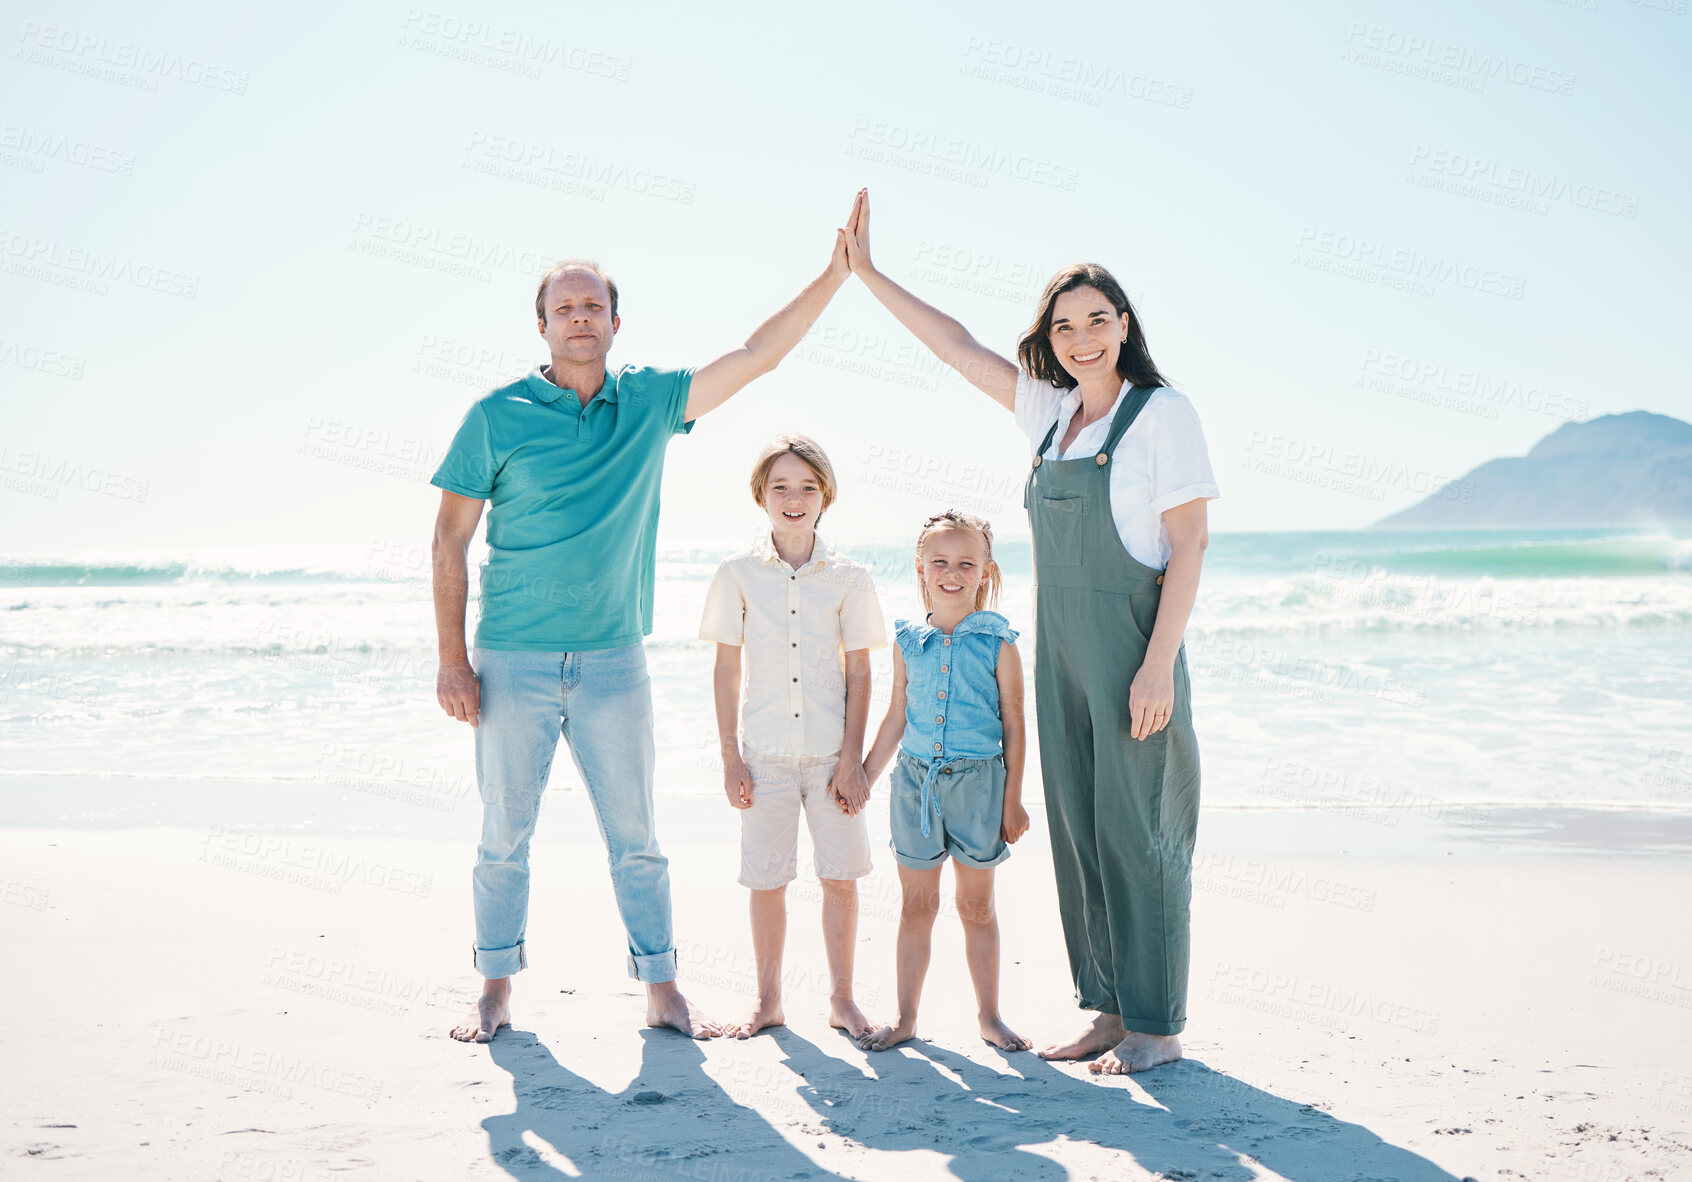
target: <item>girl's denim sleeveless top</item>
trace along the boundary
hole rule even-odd
[[[1001,614],[977,610],[958,623],[949,637],[928,623],[895,620],[895,638],[905,662],[907,677],[906,724],[900,747],[911,757],[934,766],[962,758],[986,759],[1002,754],[1002,737],[996,669],[1001,641],[1014,643],[1019,635]]]

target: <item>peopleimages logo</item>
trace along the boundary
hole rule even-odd
[[[144,89],[156,91],[158,80],[177,81],[237,95],[245,94],[251,77],[246,73],[174,52],[156,50],[140,44],[58,26],[25,21],[18,38],[26,46],[20,56],[35,62],[76,72],[102,75],[103,67],[130,75],[129,81]],[[119,75],[108,80],[126,81]]]

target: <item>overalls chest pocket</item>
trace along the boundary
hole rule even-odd
[[[1031,507],[1037,520],[1033,533],[1037,564],[1052,567],[1077,567],[1083,565],[1084,529],[1092,498],[1088,494],[1077,492],[1043,492],[1036,486],[1031,492]]]

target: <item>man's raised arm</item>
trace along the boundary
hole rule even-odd
[[[718,407],[755,378],[773,370],[810,329],[834,295],[850,275],[846,256],[845,229],[838,230],[833,252],[827,269],[785,306],[756,329],[745,344],[695,371],[685,411],[685,421],[691,421]]]

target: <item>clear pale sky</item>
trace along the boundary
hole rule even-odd
[[[991,4],[944,16],[926,6],[296,5],[251,15],[166,4],[8,4],[0,109],[0,553],[359,543],[427,534],[438,495],[425,481],[475,394],[545,359],[531,310],[536,272],[553,256],[596,255],[621,284],[623,325],[611,361],[699,365],[734,345],[821,269],[856,187],[871,187],[877,263],[1009,355],[1048,273],[1071,259],[1109,266],[1136,299],[1156,360],[1199,409],[1223,493],[1210,517],[1214,531],[1362,527],[1493,456],[1519,454],[1568,419],[1640,408],[1692,419],[1682,362],[1687,302],[1692,20],[1682,0],[1251,4],[1112,4],[1039,15],[1027,5]],[[974,501],[1008,534],[1025,533],[1019,490],[1028,451],[1007,413],[941,370],[855,282],[790,359],[670,448],[662,541],[713,546],[743,538],[758,519],[744,492],[748,461],[772,431],[804,430],[831,451],[844,487],[825,532],[852,538],[905,537],[934,506]]]

